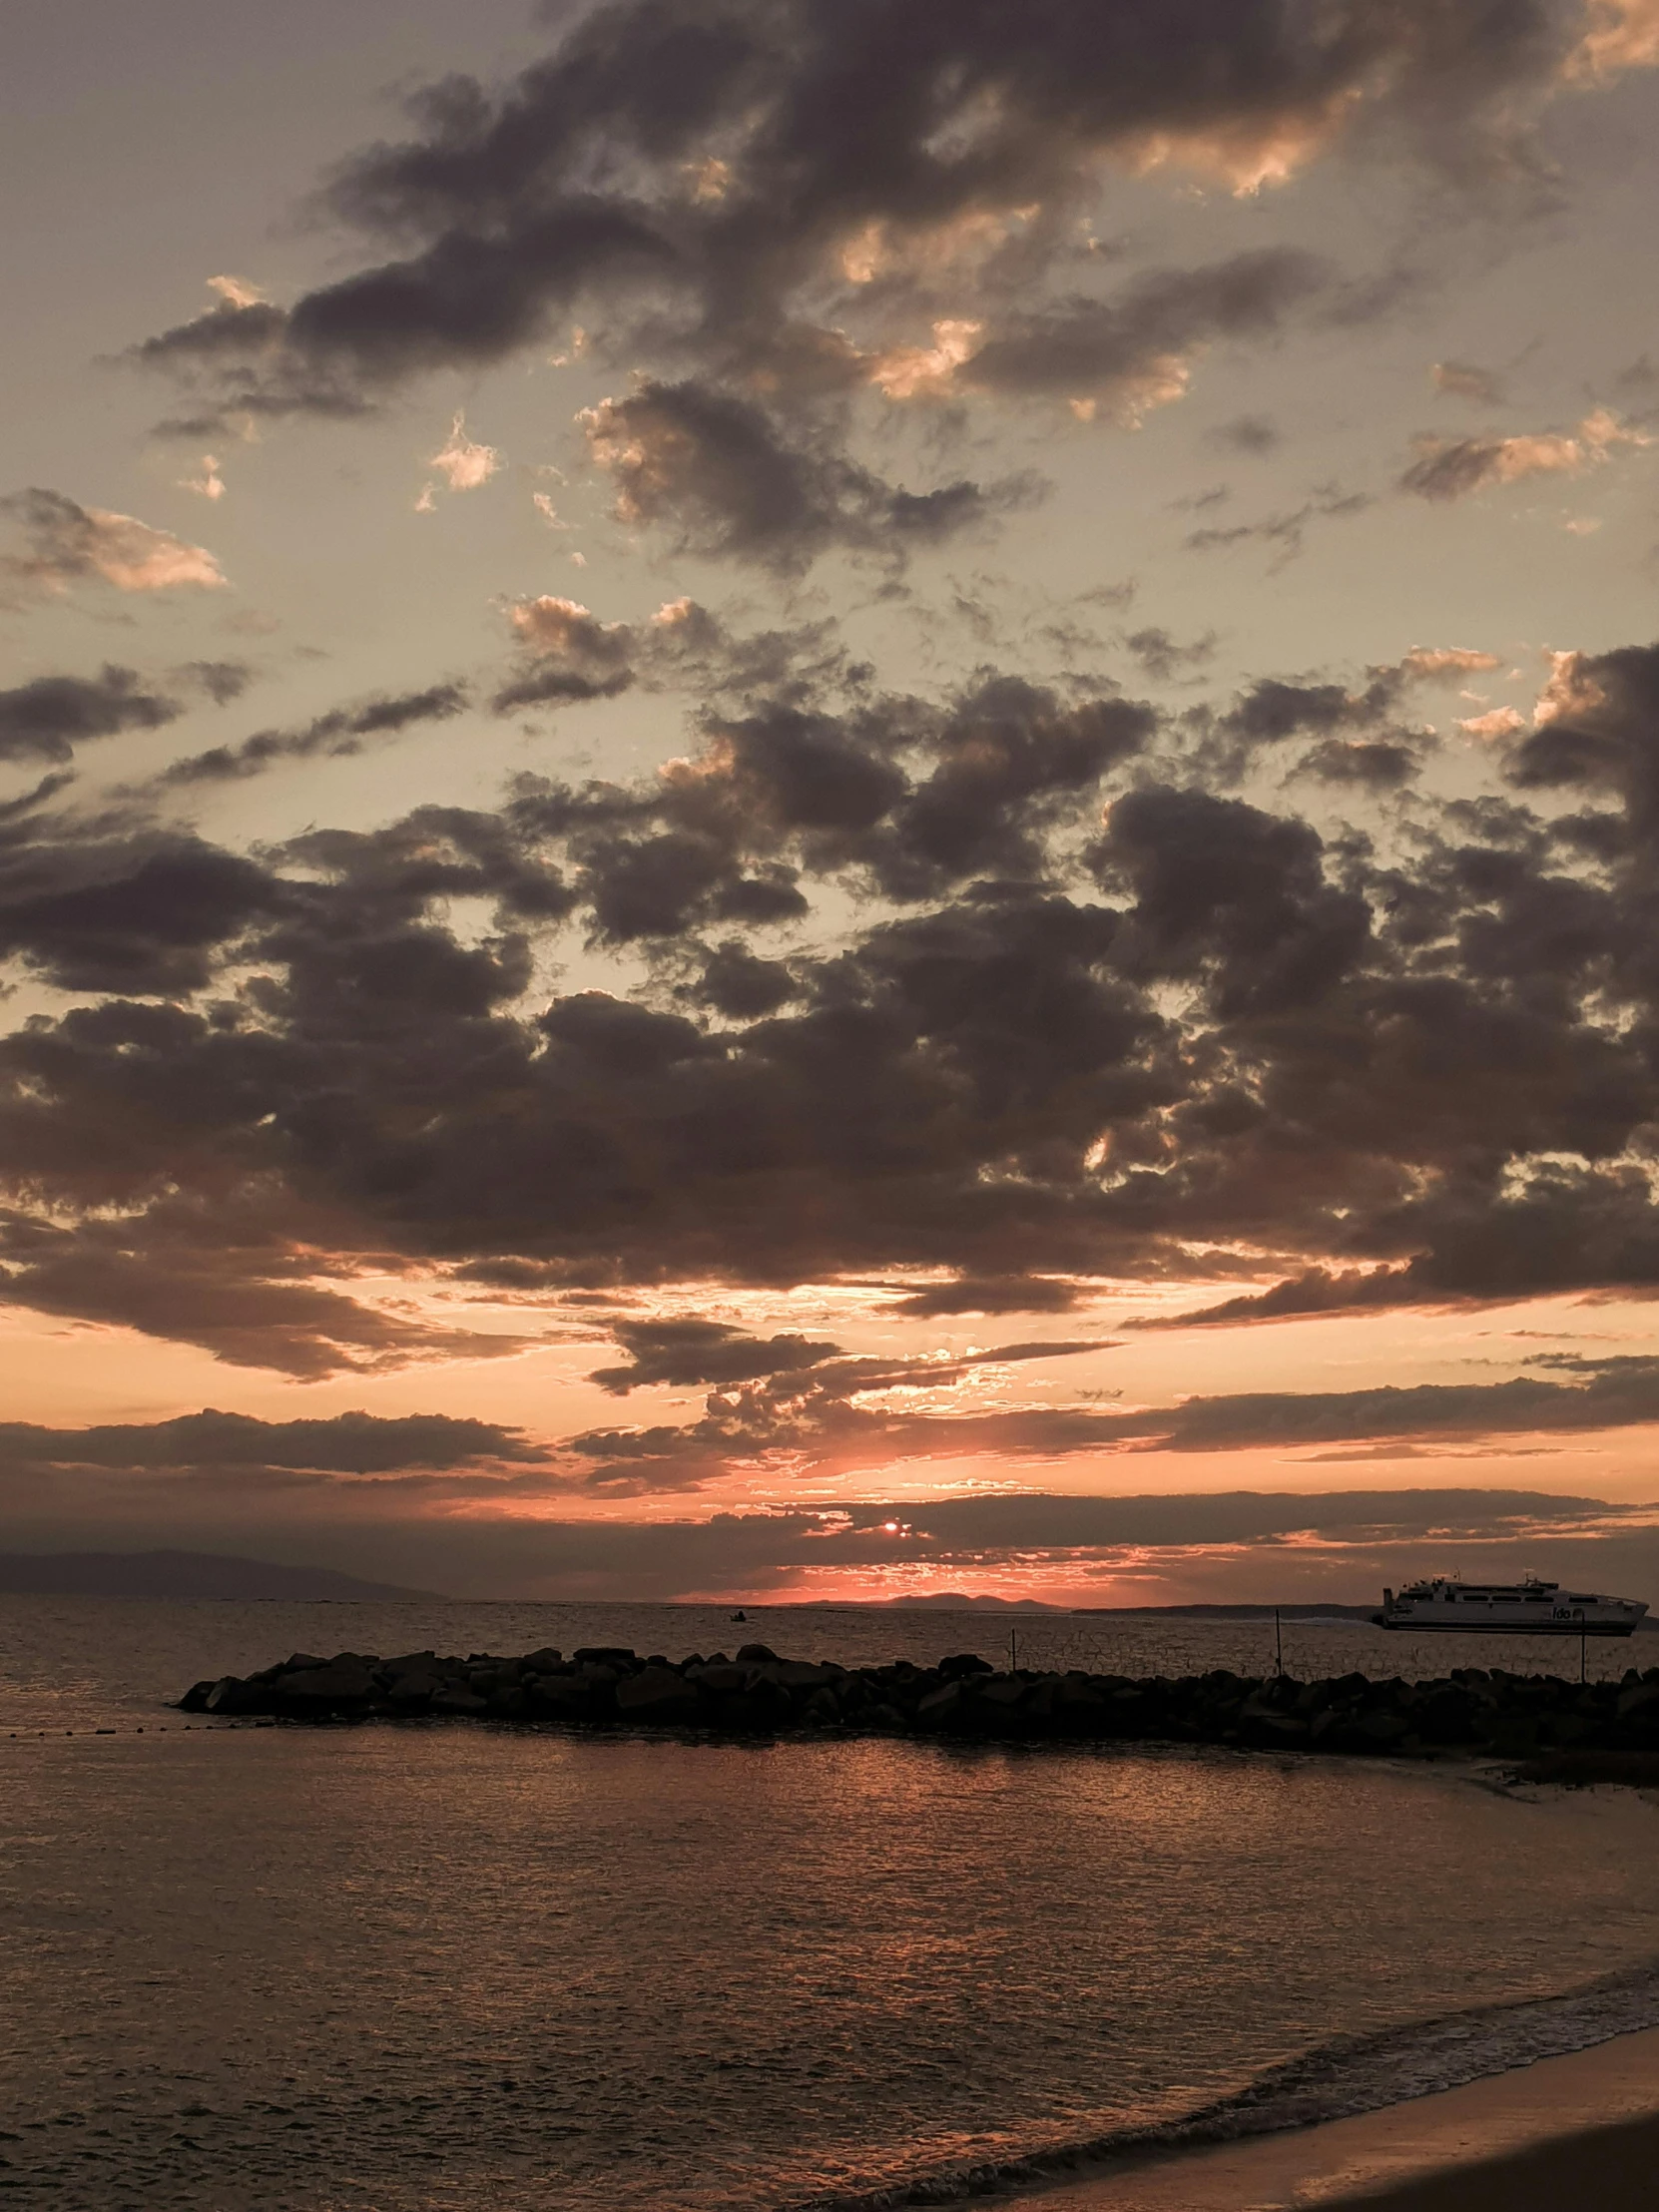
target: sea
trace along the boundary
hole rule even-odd
[[[1162,2149],[1371,2108],[1659,2021],[1659,1808],[1632,1792],[1511,1790],[1482,1768],[1170,1749],[820,1738],[739,1742],[422,1722],[307,1728],[189,1720],[168,1705],[196,1678],[250,1670],[298,1650],[506,1652],[615,1642],[677,1658],[762,1639],[782,1654],[854,1663],[975,1652],[1139,1674],[1271,1667],[1274,1623],[816,1607],[722,1608],[424,1602],[313,1605],[0,1599],[0,2205],[26,2212],[781,2212],[940,2201],[1129,2144]],[[1406,1639],[1356,1622],[1284,1622],[1288,1672],[1426,1675],[1455,1662],[1577,1673],[1580,1652],[1504,1638]],[[1592,1672],[1646,1662],[1642,1639],[1589,1649]]]

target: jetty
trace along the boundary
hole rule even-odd
[[[189,1714],[294,1723],[470,1720],[499,1726],[692,1731],[744,1737],[823,1733],[1214,1746],[1333,1755],[1411,1758],[1481,1755],[1541,1763],[1557,1778],[1617,1780],[1659,1780],[1659,1668],[1627,1670],[1620,1681],[1571,1682],[1555,1676],[1462,1666],[1432,1680],[1375,1679],[1359,1673],[1306,1682],[1281,1674],[1253,1678],[1218,1669],[1198,1676],[1133,1678],[1104,1672],[997,1669],[977,1654],[962,1653],[925,1667],[903,1660],[863,1667],[785,1658],[760,1642],[680,1660],[609,1646],[500,1655],[297,1653],[251,1676],[199,1681],[178,1703]]]

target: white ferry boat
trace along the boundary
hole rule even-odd
[[[1455,1578],[1436,1577],[1407,1585],[1397,1593],[1385,1588],[1382,1612],[1375,1618],[1384,1628],[1434,1631],[1612,1636],[1630,1636],[1649,1609],[1644,1601],[1565,1590],[1558,1584],[1529,1576],[1514,1586],[1464,1583]]]

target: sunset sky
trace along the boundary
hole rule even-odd
[[[0,16],[7,389],[0,491],[0,1549],[187,1547],[324,1564],[464,1595],[879,1597],[963,1589],[1089,1605],[1379,1595],[1382,1582],[1444,1566],[1580,1577],[1659,1602],[1659,0],[468,0],[14,1]]]

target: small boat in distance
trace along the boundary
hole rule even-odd
[[[1530,1575],[1514,1585],[1463,1583],[1458,1578],[1434,1577],[1407,1585],[1397,1593],[1385,1588],[1383,1610],[1374,1618],[1383,1628],[1434,1631],[1609,1636],[1630,1636],[1648,1611],[1645,1601],[1563,1590],[1560,1585]]]

